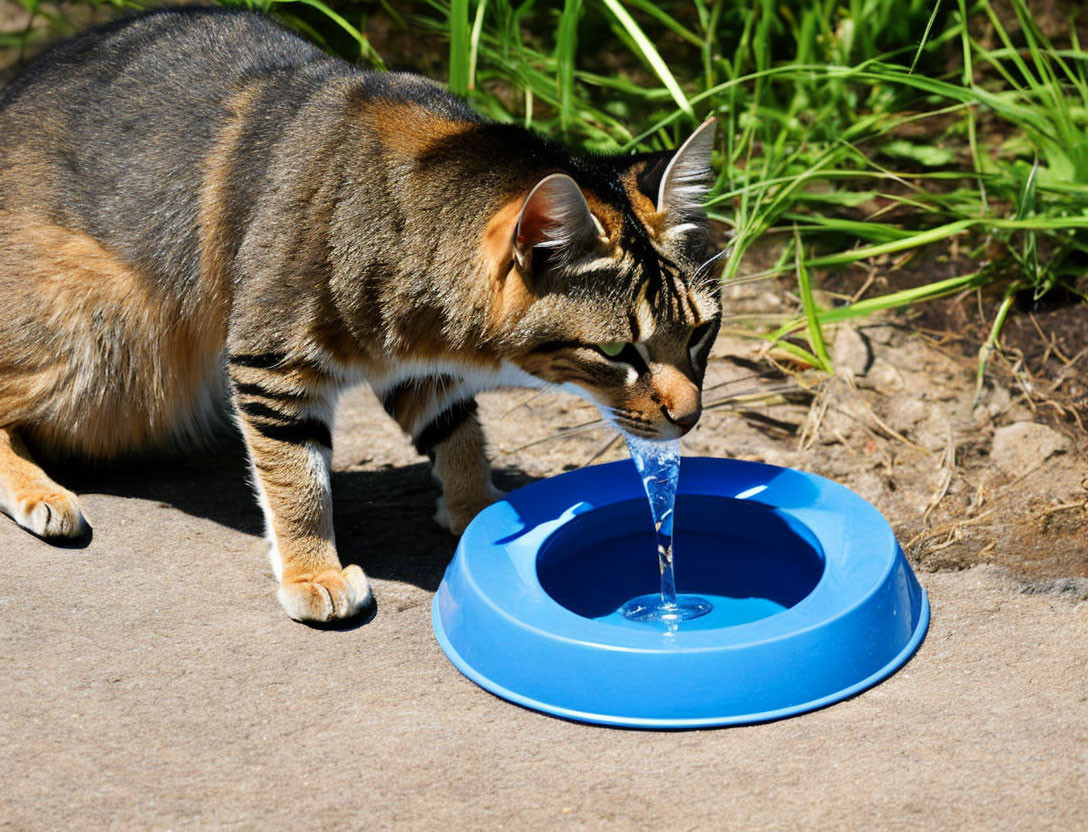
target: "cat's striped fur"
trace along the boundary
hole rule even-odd
[[[719,307],[709,248],[699,197],[709,162],[712,127],[704,126],[678,154],[608,157],[573,154],[515,126],[487,122],[425,78],[404,74],[362,72],[317,50],[259,15],[206,9],[176,9],[137,15],[66,41],[46,54],[0,95],[0,509],[42,537],[79,535],[85,524],[76,496],[51,480],[30,453],[108,458],[170,442],[189,443],[220,417],[234,417],[248,448],[285,610],[300,621],[349,617],[369,604],[370,588],[359,566],[340,567],[333,534],[329,473],[333,414],[340,389],[365,380],[433,465],[443,487],[442,518],[457,532],[494,497],[474,400],[477,391],[501,385],[556,385],[590,398],[620,427],[664,439],[687,431],[697,419],[705,357],[717,328]]]

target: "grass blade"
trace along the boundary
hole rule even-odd
[[[980,347],[976,378],[975,392],[973,406],[977,406],[980,399],[985,375],[992,354],[998,346],[1001,331],[1016,294],[1020,287],[1018,283],[1014,283],[1009,286],[999,307],[989,334],[984,344]]]
[[[808,340],[819,367],[829,374],[834,374],[834,368],[828,353],[814,297],[809,273],[805,263],[805,254],[799,233],[794,229],[797,272],[797,279],[799,294],[806,319]]]
[[[476,74],[479,50],[479,43],[482,32],[484,18],[486,11],[488,0],[478,0],[475,19],[471,30],[467,87],[469,91],[475,91]]]
[[[469,0],[451,0],[449,13],[448,26],[450,40],[449,53],[449,89],[456,95],[466,96],[469,90],[470,42],[469,19]]]
[[[273,0],[276,4],[297,3],[311,7],[319,11],[355,40],[359,44],[361,56],[368,60],[381,70],[386,68],[383,60],[370,43],[368,38],[344,18],[320,0]]]
[[[955,293],[979,288],[989,282],[992,278],[988,273],[982,271],[935,282],[918,287],[862,300],[854,303],[818,312],[819,323],[825,325],[868,316],[877,312],[890,310],[948,296]],[[807,325],[807,318],[798,318],[784,325],[769,336],[774,341],[799,330]]]
[[[630,37],[647,63],[669,91],[681,111],[689,116],[694,117],[694,111],[691,104],[656,48],[619,0],[602,0],[603,3]]]
[[[908,73],[912,75],[929,39],[932,28],[940,9],[941,4],[941,0],[937,0],[934,5],[933,11],[930,17],[923,35],[909,69]]]
[[[559,105],[560,129],[564,134],[568,133],[575,120],[574,84],[575,70],[575,61],[578,33],[578,25],[582,12],[583,0],[565,0],[559,23],[557,34],[556,60],[557,68],[557,83],[559,91]]]

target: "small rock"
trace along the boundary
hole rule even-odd
[[[905,385],[902,373],[890,363],[878,357],[873,363],[867,375],[868,386],[886,396],[891,396],[904,389]]]
[[[999,384],[994,384],[992,388],[984,391],[979,403],[979,409],[984,410],[991,419],[996,417],[1008,409],[1011,404],[1011,397],[1009,389]]]
[[[757,304],[759,307],[774,308],[782,307],[783,303],[781,296],[775,292],[766,291],[761,294],[757,300]]]
[[[901,393],[892,397],[886,407],[886,420],[891,427],[902,433],[910,433],[915,426],[927,418],[929,409],[926,403],[914,395],[906,393]]]
[[[1011,476],[1020,476],[1038,468],[1052,455],[1067,451],[1070,443],[1068,438],[1054,430],[1043,425],[1031,422],[1018,422],[1014,424],[999,428],[995,431],[990,457],[995,466]]]
[[[895,327],[888,325],[871,325],[864,328],[864,335],[874,342],[884,345],[890,345],[896,335],[896,331]]]
[[[837,372],[844,375],[863,376],[868,370],[873,358],[871,348],[865,337],[860,334],[855,328],[848,326],[842,326],[837,331],[832,345],[831,354],[832,362]]]

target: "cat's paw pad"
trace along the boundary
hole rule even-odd
[[[58,487],[38,491],[19,500],[12,513],[13,518],[22,527],[43,538],[79,538],[87,532],[88,525],[80,508],[76,495],[64,489]]]
[[[341,570],[332,569],[313,575],[289,579],[282,582],[278,592],[278,598],[283,608],[293,620],[308,622],[325,622],[353,617],[368,608],[372,602],[372,595],[368,579],[360,567],[353,564]]]

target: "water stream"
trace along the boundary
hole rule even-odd
[[[695,595],[677,594],[676,588],[673,543],[673,519],[680,464],[679,441],[674,440],[667,442],[655,442],[626,435],[626,441],[647,496],[655,530],[658,560],[661,578],[660,593],[639,596],[627,602],[621,609],[622,614],[630,619],[643,622],[672,624],[702,616],[711,611],[712,605],[706,600]]]

